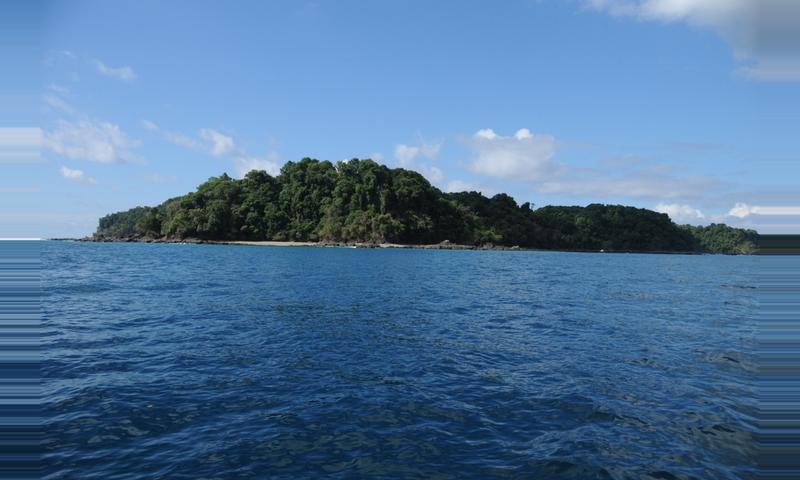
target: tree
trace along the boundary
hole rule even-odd
[[[336,163],[305,158],[297,162],[287,162],[276,178],[263,171],[251,171],[240,180],[224,175],[210,178],[193,192],[168,200],[156,207],[139,207],[101,217],[96,234],[98,238],[166,237],[174,240],[193,237],[213,240],[281,240],[427,244],[445,241],[478,245],[488,244],[549,249],[627,251],[699,251],[715,253],[751,253],[757,248],[757,232],[720,225],[704,227],[677,226],[665,214],[621,205],[551,206],[535,209],[527,202],[520,205],[509,195],[501,193],[489,198],[478,192],[443,193],[417,172],[400,168],[392,169],[371,160],[354,159]]]

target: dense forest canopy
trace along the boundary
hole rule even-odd
[[[499,245],[549,249],[627,251],[703,251],[717,253],[750,253],[755,249],[757,232],[718,225],[705,227],[677,226],[664,214],[632,207],[594,204],[584,207],[549,206],[535,210],[528,202],[520,205],[511,197],[501,193],[489,198],[478,192],[442,193],[417,172],[400,168],[392,169],[371,160],[354,160],[334,163],[306,158],[298,162],[287,162],[275,178],[263,171],[252,171],[239,181],[225,174],[210,179],[188,194],[170,199],[155,207],[139,207],[101,217],[95,239],[141,239],[271,240],[427,244],[444,242],[477,245]]]

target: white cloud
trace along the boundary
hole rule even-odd
[[[66,114],[71,120],[59,119],[54,130],[47,132],[39,132],[41,146],[61,156],[72,159],[82,159],[102,163],[128,163],[143,161],[131,150],[141,145],[138,141],[130,139],[126,133],[118,126],[110,122],[92,118],[69,105],[63,97],[71,95],[68,89],[55,85],[50,85],[42,98],[45,104]]]
[[[793,0],[586,0],[586,5],[590,8],[607,12],[615,16],[630,17],[645,21],[684,22],[696,27],[711,29],[731,45],[736,57],[745,64],[737,71],[745,78],[763,81],[800,81],[800,30],[796,21],[800,16],[800,2]]]
[[[382,153],[378,152],[374,152],[368,157],[371,159],[375,161],[375,162],[382,163],[384,159],[384,155]]]
[[[418,135],[418,145],[396,144],[394,151],[394,157],[398,164],[403,168],[415,170],[424,176],[430,182],[434,184],[440,184],[444,179],[444,174],[441,169],[434,165],[426,163],[421,163],[417,161],[420,158],[425,158],[431,161],[435,160],[441,152],[442,142],[433,143],[429,143],[420,135]]]
[[[755,212],[745,203],[737,202],[733,208],[729,211],[728,215],[733,216],[739,218],[744,218],[750,215]]]
[[[450,193],[454,192],[471,191],[475,190],[475,188],[472,184],[459,180],[451,180],[446,184],[445,189],[446,192]]]
[[[235,152],[235,145],[232,137],[223,134],[213,129],[204,128],[200,130],[200,137],[207,142],[209,142],[210,153],[215,156],[223,156]]]
[[[759,205],[752,205],[742,202],[737,202],[726,214],[711,218],[715,222],[724,223],[741,228],[751,228],[763,233],[797,233],[800,220],[800,205],[767,206]]]
[[[482,129],[478,131],[473,135],[477,138],[489,140],[493,140],[497,138],[499,136],[491,129]]]
[[[279,156],[277,152],[270,151],[265,158],[251,155],[241,148],[237,147],[235,140],[231,137],[211,128],[203,128],[199,130],[197,138],[188,136],[175,132],[163,129],[150,120],[142,120],[142,127],[159,135],[167,141],[182,147],[219,157],[223,157],[230,160],[235,170],[235,175],[241,178],[248,172],[252,170],[264,170],[271,175],[277,175],[280,171]]]
[[[553,160],[557,147],[556,139],[551,135],[543,134],[533,134],[527,129],[522,128],[510,137],[498,135],[491,129],[480,130],[473,135],[470,143],[476,152],[478,157],[472,162],[471,169],[475,172],[495,177],[523,180],[539,180],[553,175],[558,171],[559,167]]]
[[[622,197],[685,201],[698,198],[708,191],[718,187],[719,183],[709,177],[685,175],[673,173],[671,168],[665,165],[649,164],[643,161],[610,163],[602,160],[594,167],[578,167],[555,161],[555,155],[562,143],[550,135],[535,134],[524,128],[509,136],[500,135],[491,129],[484,129],[477,132],[468,140],[467,145],[473,149],[476,157],[470,166],[473,171],[488,176],[528,182],[539,193],[591,197],[598,201],[605,199],[614,200]]]
[[[70,97],[70,91],[65,87],[53,84],[48,87],[48,92],[44,94],[42,98],[45,104],[52,108],[62,111],[70,115],[76,115],[76,111],[63,99],[69,97]]]
[[[740,218],[745,218],[754,215],[781,216],[795,216],[800,215],[800,206],[751,206],[742,202],[737,202],[734,206],[728,213],[729,216]]]
[[[200,151],[216,156],[225,156],[233,154],[237,152],[234,141],[231,137],[223,134],[213,129],[204,128],[199,131],[197,138],[192,137],[176,132],[160,128],[156,123],[148,120],[142,120],[142,125],[145,129],[155,133],[171,143],[188,149]]]
[[[486,196],[490,197],[498,193],[497,189],[490,187],[475,184],[456,179],[448,182],[444,187],[444,191],[448,193],[461,192],[467,192],[476,191],[481,193]]]
[[[83,159],[105,164],[132,162],[140,159],[130,150],[139,146],[139,142],[132,140],[116,125],[109,122],[89,120],[85,119],[72,122],[60,120],[55,130],[46,134],[44,140],[44,146],[56,154],[72,159]]]
[[[437,167],[433,166],[423,166],[420,168],[421,172],[431,183],[438,184],[444,180],[444,175],[441,169]]]
[[[399,144],[395,146],[394,157],[402,167],[413,168],[415,159],[419,157],[423,157],[431,160],[435,160],[441,152],[442,142],[429,143],[420,135],[418,135],[418,141],[416,145]]]
[[[86,176],[82,170],[75,169],[71,169],[65,166],[60,166],[60,172],[63,177],[71,181],[82,183],[95,184],[96,182],[94,178]]]
[[[143,127],[148,130],[158,134],[171,143],[190,149],[200,149],[200,145],[198,141],[192,138],[179,133],[160,129],[157,124],[147,120],[143,120],[142,123]]]
[[[529,129],[525,128],[521,128],[514,134],[514,138],[521,141],[534,139],[533,138],[533,136]]]
[[[142,120],[142,126],[146,129],[152,131],[157,131],[160,129],[159,128],[155,123],[148,120]]]
[[[395,146],[394,156],[401,166],[406,167],[412,165],[414,160],[418,155],[420,151],[418,147],[405,145],[406,144],[399,144]]]
[[[198,141],[192,138],[179,133],[173,132],[162,132],[164,137],[165,138],[172,143],[186,148],[192,149],[196,149],[200,148]]]
[[[56,95],[50,94],[45,94],[43,97],[43,101],[49,106],[55,109],[57,109],[74,116],[75,112],[74,109],[64,100],[60,97]]]
[[[438,143],[428,144],[423,141],[419,148],[420,155],[429,159],[433,160],[437,158],[441,150],[442,144]]]
[[[121,80],[130,82],[135,80],[137,76],[133,69],[129,66],[116,67],[111,67],[96,59],[94,63],[98,73],[103,75]]]
[[[745,12],[749,11],[755,0],[587,0],[587,5],[592,8],[607,11],[613,15],[620,16],[632,16],[649,20],[675,21],[682,20],[698,25],[721,27],[735,21]]]
[[[706,218],[704,214],[699,210],[689,205],[674,203],[672,204],[660,203],[654,207],[654,211],[667,214],[675,223],[682,224],[699,224],[704,222]]]
[[[264,170],[269,174],[275,176],[280,173],[280,167],[278,163],[279,157],[276,152],[271,152],[266,158],[262,158],[250,156],[240,156],[233,159],[234,164],[238,178],[244,177],[249,171],[256,170]]]

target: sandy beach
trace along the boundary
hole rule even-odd
[[[263,246],[282,247],[313,247],[320,246],[320,244],[316,242],[307,242],[285,241],[221,241],[219,242],[207,242],[210,243],[215,243],[239,245]]]
[[[370,243],[336,243],[314,242],[282,241],[207,241],[206,243],[213,243],[237,245],[262,246],[277,247],[326,247],[349,248],[367,248],[424,249],[490,250],[519,250],[519,247],[487,246],[461,245],[447,242],[435,244],[410,244],[380,243],[376,244]]]

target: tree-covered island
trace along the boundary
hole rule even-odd
[[[392,169],[371,160],[352,160],[335,163],[305,158],[301,161],[285,163],[277,177],[262,171],[252,171],[239,181],[225,174],[210,179],[188,194],[170,199],[155,207],[138,207],[102,217],[93,239],[100,241],[125,241],[148,240],[179,241],[187,239],[227,241],[242,240],[308,241],[312,242],[427,245],[445,242],[463,245],[486,245],[557,250],[700,252],[745,254],[755,252],[758,235],[755,231],[738,229],[719,224],[702,227],[676,225],[664,214],[645,209],[617,205],[551,206],[535,209],[528,202],[520,205],[511,197],[501,193],[489,198],[478,192],[445,193],[434,187],[418,172],[399,168]]]

